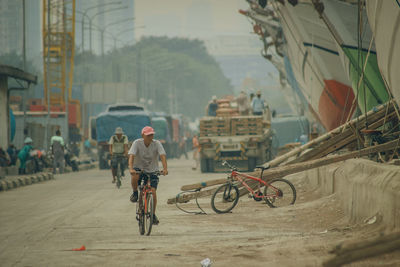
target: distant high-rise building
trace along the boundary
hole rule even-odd
[[[22,5],[22,1],[4,0],[6,1],[0,1],[0,48],[1,46],[0,54],[6,54],[14,52],[18,54],[22,54]]]
[[[0,55],[12,53],[22,56],[23,54],[23,1],[3,0],[0,3]],[[39,67],[41,63],[41,24],[40,20],[41,16],[41,4],[40,0],[30,0],[25,2],[25,43],[26,59],[29,61],[33,61],[36,66]]]

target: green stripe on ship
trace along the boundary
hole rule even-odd
[[[381,76],[377,62],[377,57],[375,53],[370,53],[368,57],[368,61],[365,69],[364,78],[363,82],[360,85],[358,97],[358,105],[362,113],[370,110],[374,107],[380,104],[387,102],[389,99],[383,80]],[[368,52],[356,49],[357,48],[342,47],[344,51],[350,62],[350,76],[352,84],[353,91],[355,96],[357,95],[357,88],[365,62]],[[358,61],[359,53],[361,58]],[[366,99],[366,108],[365,105],[365,97]]]

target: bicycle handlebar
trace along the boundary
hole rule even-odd
[[[237,167],[234,166],[230,164],[226,161],[226,160],[222,162],[222,166],[228,165],[227,166],[232,170],[237,170]]]
[[[150,172],[146,172],[142,170],[138,173],[148,175],[153,175],[160,176],[161,174],[161,172],[160,171]]]

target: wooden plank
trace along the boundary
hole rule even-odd
[[[181,187],[181,191],[185,191],[198,189],[207,187],[219,184],[221,184],[227,181],[227,179],[226,178],[222,178],[220,179],[214,180],[197,183],[188,185],[185,185]]]

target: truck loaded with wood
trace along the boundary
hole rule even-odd
[[[238,169],[243,171],[252,170],[259,164],[269,161],[272,157],[271,149],[272,139],[272,131],[270,127],[270,121],[267,115],[256,116],[250,115],[240,116],[237,108],[236,103],[233,99],[226,98],[217,100],[218,105],[217,116],[207,116],[200,119],[200,136],[199,140],[200,146],[200,164],[202,172],[224,171],[226,169],[220,164],[225,160],[230,162],[235,165]]]

